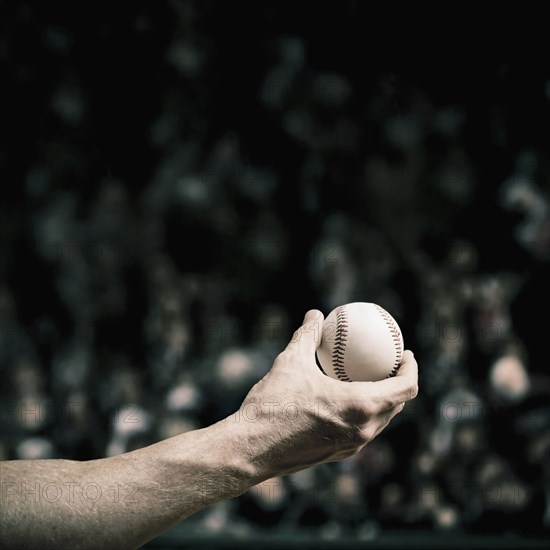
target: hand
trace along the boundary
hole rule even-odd
[[[344,459],[358,452],[384,429],[395,415],[403,410],[405,402],[416,397],[418,390],[417,364],[411,351],[405,351],[401,365],[396,376],[379,382],[342,382],[324,375],[316,364],[315,353],[320,344],[324,320],[321,311],[311,310],[306,315],[302,324],[284,351],[277,357],[271,370],[251,390],[233,417],[245,431],[249,458],[259,480],[300,470],[316,464]]]

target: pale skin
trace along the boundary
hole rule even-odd
[[[4,548],[137,548],[168,528],[204,508],[224,499],[237,497],[253,486],[272,477],[287,474],[322,463],[336,461],[352,456],[374,439],[418,392],[417,364],[411,352],[406,351],[397,376],[378,382],[341,382],[325,376],[316,366],[315,352],[319,345],[323,319],[321,312],[311,309],[284,351],[277,357],[271,371],[252,388],[238,411],[221,421],[206,428],[188,432],[135,451],[109,458],[81,462],[65,460],[0,461],[0,478],[2,493],[0,516],[0,545]]]

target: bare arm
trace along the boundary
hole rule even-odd
[[[0,463],[2,497],[0,522],[2,547],[26,548],[136,548],[177,522],[201,509],[222,499],[238,496],[249,487],[252,472],[241,456],[239,449],[244,443],[235,427],[218,423],[207,428],[186,433],[139,450],[114,457],[86,462],[59,460],[10,461]]]
[[[0,462],[0,478],[2,493],[0,517],[0,540],[6,548],[134,548],[143,544],[167,528],[215,502],[240,495],[250,487],[268,478],[292,472],[320,463],[342,459],[355,453],[375,437],[417,392],[417,365],[411,353],[407,352],[396,378],[374,383],[344,383],[324,376],[316,367],[314,356],[322,323],[321,312],[311,311],[285,351],[279,355],[271,371],[253,387],[238,411],[224,420],[204,429],[189,432],[136,451],[115,457],[85,462],[58,460]]]

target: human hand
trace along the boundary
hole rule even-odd
[[[401,365],[395,377],[376,382],[342,382],[324,375],[316,364],[315,353],[320,344],[323,331],[323,316],[320,311],[310,310],[285,350],[276,359],[272,368],[249,392],[233,419],[241,424],[246,436],[248,458],[259,480],[300,470],[316,464],[344,459],[356,453],[376,437],[403,408],[406,401],[416,398],[418,390],[417,364],[411,351],[405,351]]]

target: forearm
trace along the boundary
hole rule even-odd
[[[0,462],[2,496],[0,522],[2,547],[48,548],[52,547],[91,548],[136,548],[164,530],[201,509],[223,499],[238,496],[257,481],[254,470],[242,451],[246,444],[238,423],[228,420],[203,429],[187,433],[130,453],[106,459],[84,462],[53,460]]]

